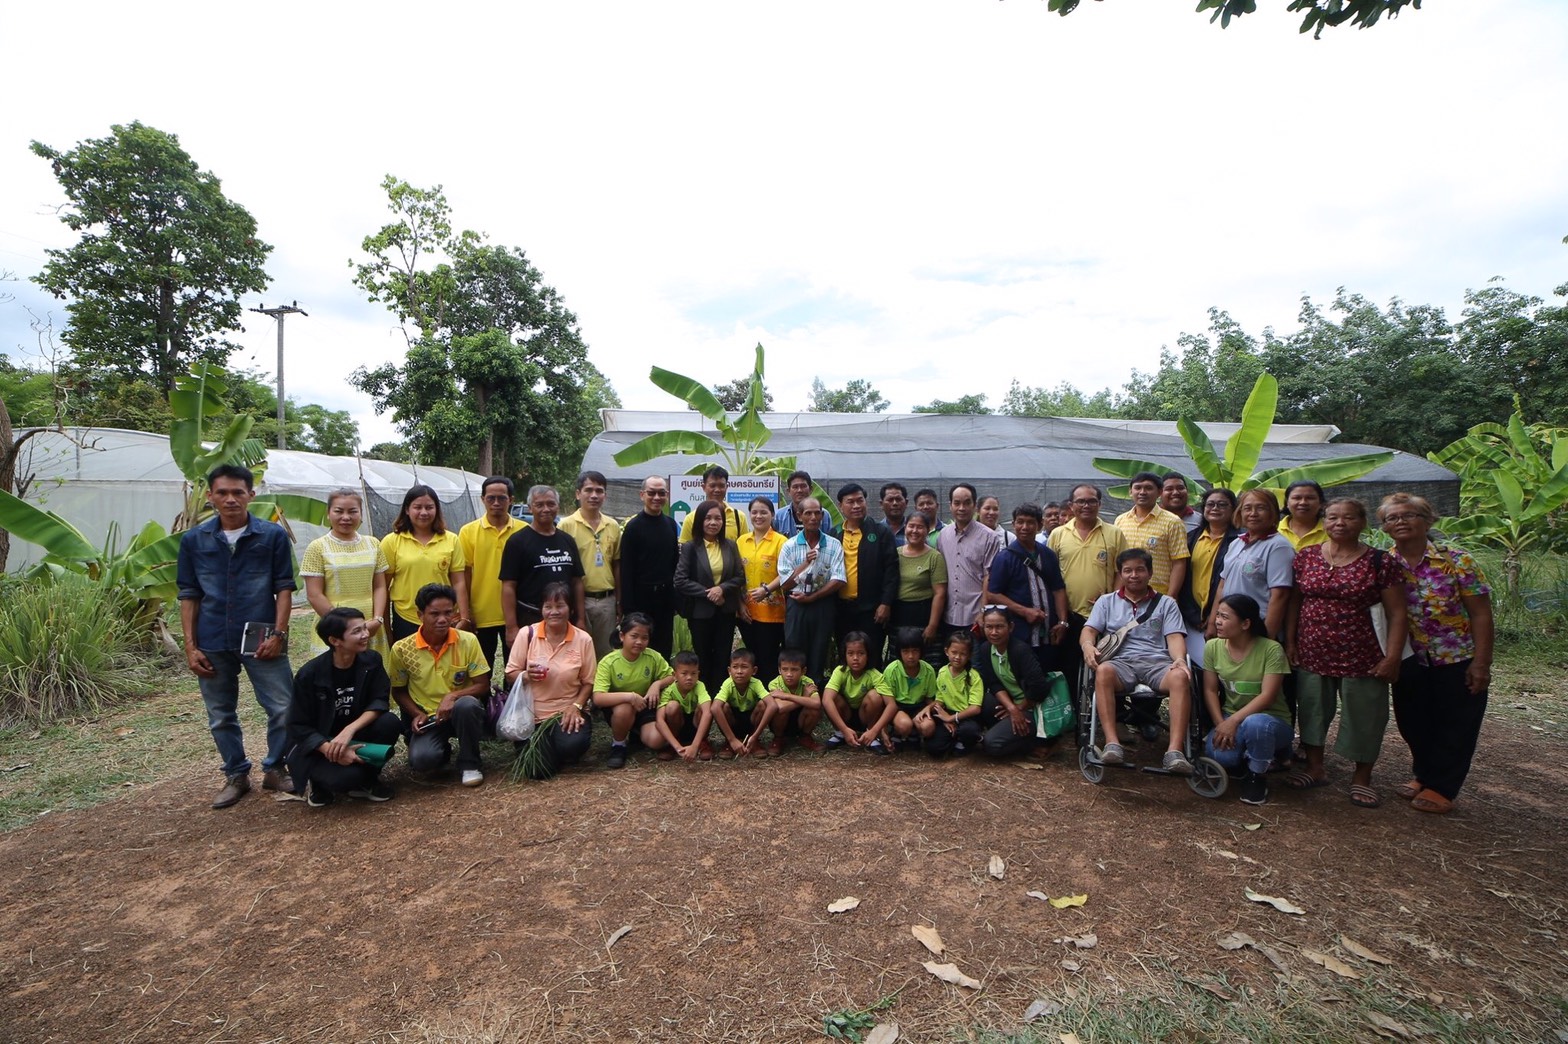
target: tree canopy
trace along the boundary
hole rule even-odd
[[[827,388],[819,378],[814,378],[811,389],[811,398],[806,412],[863,413],[884,413],[890,406],[889,401],[865,379],[850,380],[844,388],[834,389]]]
[[[737,412],[746,409],[751,387],[752,377],[748,375],[723,384],[715,384],[711,386],[714,396],[726,411]],[[764,386],[762,390],[764,412],[772,411],[773,396]],[[688,404],[688,408],[696,408]]]
[[[1348,24],[1357,28],[1369,28],[1386,15],[1393,19],[1406,5],[1419,11],[1422,0],[1289,0],[1284,9],[1289,13],[1305,13],[1299,32],[1312,32],[1316,38],[1326,28],[1333,28]],[[1257,12],[1257,0],[1198,0],[1196,12],[1211,11],[1210,23],[1218,21],[1222,28],[1228,27],[1232,19]],[[1080,0],[1048,0],[1048,9],[1064,16],[1079,8]]]
[[[362,242],[369,261],[351,263],[356,284],[400,319],[409,345],[403,364],[357,369],[352,382],[372,397],[377,413],[390,411],[411,452],[422,462],[513,474],[531,480],[564,480],[574,474],[588,441],[598,427],[597,409],[620,404],[611,386],[588,359],[575,316],[520,248],[488,245],[477,231],[454,229],[441,185],[421,190],[390,175],[383,182],[395,220]]]
[[[269,282],[263,266],[272,247],[258,239],[255,218],[223,194],[218,177],[199,168],[173,135],[135,122],[113,126],[110,137],[86,140],[64,153],[34,140],[31,151],[48,161],[67,198],[60,220],[82,236],[74,247],[46,250],[49,260],[34,282],[65,301],[69,320],[62,336],[80,370],[107,371],[127,382],[144,379],[166,397],[175,379],[199,359],[223,364],[235,347],[222,336],[241,327],[241,294],[263,290]]]
[[[913,413],[923,413],[953,415],[984,415],[993,413],[992,409],[985,405],[986,394],[969,394],[952,401],[937,399],[926,405],[913,407]]]

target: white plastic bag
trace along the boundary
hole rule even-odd
[[[534,730],[535,720],[532,694],[525,670],[518,675],[506,699],[496,726],[497,736],[503,739],[515,741],[529,740]]]

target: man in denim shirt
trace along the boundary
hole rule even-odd
[[[287,654],[287,634],[295,582],[291,542],[280,525],[251,516],[248,507],[254,495],[252,472],[238,465],[220,465],[209,474],[207,498],[217,515],[183,533],[178,554],[177,583],[188,666],[198,679],[213,738],[221,756],[226,782],[211,807],[227,809],[249,792],[250,761],[246,757],[237,711],[239,675],[242,665],[268,718],[268,751],[263,763],[263,786],[268,790],[293,791],[284,763],[287,711],[292,691],[292,673]],[[254,655],[240,656],[246,625],[265,635]]]

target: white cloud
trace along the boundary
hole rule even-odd
[[[1339,284],[1372,297],[1443,305],[1456,317],[1462,292],[1500,273],[1518,290],[1545,295],[1564,278],[1561,238],[1568,228],[1568,144],[1540,114],[1565,95],[1567,9],[1545,0],[1432,5],[1366,31],[1298,37],[1294,17],[1266,9],[1222,31],[1182,4],[1106,0],[1061,20],[1039,1],[516,5],[505,9],[279,4],[258,16],[191,4],[153,19],[122,5],[74,7],[70,26],[40,6],[8,14],[13,82],[33,84],[48,104],[0,113],[0,267],[35,272],[44,247],[71,241],[49,210],[60,194],[28,140],[64,147],[135,118],[170,131],[254,213],[274,251],[267,302],[297,299],[312,315],[288,322],[288,389],[301,398],[355,411],[368,443],[392,433],[345,380],[353,366],[400,358],[402,342],[385,312],[351,288],[347,261],[387,215],[377,186],[384,173],[446,187],[457,223],[524,248],[580,318],[592,355],[630,407],[666,407],[670,400],[644,380],[650,361],[715,382],[746,372],[754,344],[765,343],[778,405],[803,406],[813,375],[832,385],[867,377],[900,409],[980,391],[996,403],[1014,376],[1028,384],[1117,385],[1221,306],[1251,330],[1292,327],[1302,292],[1325,302]],[[258,315],[243,337],[246,358],[271,371],[274,329]],[[27,340],[25,318],[15,306],[0,311],[5,347]]]

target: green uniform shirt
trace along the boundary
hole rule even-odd
[[[936,672],[929,663],[921,661],[916,676],[910,679],[902,662],[891,663],[881,674],[881,679],[876,687],[878,692],[893,698],[896,703],[908,706],[917,706],[935,697]]]
[[[935,700],[950,713],[955,714],[970,707],[977,707],[983,704],[984,692],[980,674],[972,668],[968,668],[956,677],[949,666],[937,673]]]
[[[783,692],[796,696],[805,695],[808,690],[814,686],[813,680],[803,674],[796,688],[789,687],[783,680],[781,676],[774,679],[768,686],[768,692]]]
[[[835,668],[826,688],[836,691],[846,699],[850,707],[857,709],[867,693],[877,688],[882,676],[878,670],[868,667],[858,678],[851,675],[847,667],[842,666]]]
[[[723,683],[716,697],[717,701],[726,703],[738,712],[748,713],[762,700],[767,696],[767,691],[759,680],[753,676],[744,692],[738,690],[732,679],[727,678]]]
[[[1262,681],[1268,675],[1290,675],[1291,671],[1283,647],[1276,641],[1265,638],[1255,639],[1246,657],[1240,661],[1234,660],[1226,650],[1226,640],[1214,637],[1205,644],[1204,667],[1218,675],[1222,689],[1222,711],[1228,717],[1262,694]],[[1263,712],[1289,724],[1290,712],[1283,698],[1277,698]]]
[[[645,649],[636,660],[628,660],[621,650],[614,650],[598,661],[593,688],[593,692],[633,692],[644,696],[654,682],[672,674],[671,667],[661,654],[652,649]]]
[[[677,703],[686,714],[690,715],[696,712],[700,704],[711,702],[703,683],[699,680],[695,682],[692,689],[686,693],[680,693],[677,682],[670,684],[662,691],[658,707],[671,703]]]

